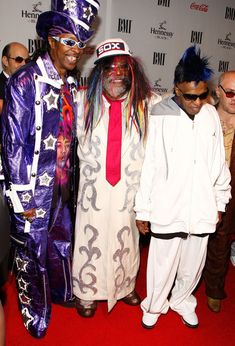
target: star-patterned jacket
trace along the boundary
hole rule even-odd
[[[57,140],[60,116],[60,92],[63,82],[53,64],[48,53],[43,57],[39,57],[36,62],[31,63],[17,71],[11,78],[7,87],[6,102],[2,118],[2,141],[3,165],[7,188],[6,194],[10,201],[15,213],[19,213],[36,207],[36,215],[38,219],[43,218],[44,223],[49,220],[49,212],[51,205],[55,176]],[[70,86],[73,97],[73,101],[76,102],[76,84],[72,77],[68,77],[68,82]],[[30,223],[26,221],[24,232],[29,232],[30,228]],[[74,115],[76,120],[76,107],[73,107]]]

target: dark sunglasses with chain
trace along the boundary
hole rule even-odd
[[[219,86],[223,91],[225,94],[227,98],[233,98],[235,96],[235,92],[233,91],[227,91],[222,87],[224,86],[220,85]]]
[[[181,93],[184,99],[188,101],[195,101],[199,98],[200,100],[204,100],[208,97],[209,93],[209,89],[207,89],[207,91],[203,93],[198,95],[198,94],[183,93],[180,89],[181,88],[177,87]]]
[[[17,63],[22,63],[24,60],[26,64],[30,62],[32,60],[29,58],[24,58],[20,56],[14,57],[10,57],[9,55],[8,59],[16,60],[14,61]]]

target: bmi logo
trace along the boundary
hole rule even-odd
[[[219,65],[218,72],[225,72],[229,70],[229,61],[219,61]]]
[[[43,47],[44,41],[39,39],[28,39],[28,50],[30,55],[32,55],[34,52],[36,50]]]
[[[167,23],[165,19],[164,21],[160,22],[157,29],[153,27],[150,29],[150,33],[154,35],[156,35],[157,38],[166,40],[172,38],[174,34],[173,32],[169,31],[167,31],[166,27],[165,27]]]
[[[39,2],[32,4],[32,9],[31,11],[25,10],[21,10],[21,17],[24,18],[28,19],[31,23],[35,23],[40,13],[42,12],[39,7],[40,5],[41,7],[42,3],[40,0]]]
[[[225,14],[225,19],[234,20],[235,20],[235,8],[226,7]]]
[[[131,33],[131,30],[132,20],[127,19],[123,19],[119,18],[118,23],[118,32]]]
[[[160,78],[158,79],[154,82],[154,86],[153,87],[154,91],[155,91],[160,94],[163,94],[167,92],[168,90],[167,88],[163,88],[160,82],[161,82],[162,79]]]
[[[191,43],[201,44],[202,42],[202,40],[203,32],[195,31],[191,31]]]
[[[235,42],[232,42],[231,36],[231,32],[230,32],[227,34],[226,35],[225,39],[223,39],[219,38],[218,41],[218,45],[219,45],[226,49],[230,49],[235,48]]]
[[[166,53],[154,52],[153,57],[153,64],[155,65],[159,65],[164,66],[165,64]]]
[[[157,5],[160,6],[166,7],[170,7],[170,0],[157,0]]]

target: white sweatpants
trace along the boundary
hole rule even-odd
[[[194,312],[197,304],[196,298],[192,294],[200,279],[206,258],[208,236],[203,237],[189,236],[187,239],[175,238],[168,240],[164,240],[151,237],[149,248],[147,271],[147,297],[142,301],[141,308],[147,313],[156,314],[167,313],[169,307],[181,315]],[[170,291],[172,296],[169,297]]]

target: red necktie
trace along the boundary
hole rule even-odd
[[[123,100],[114,100],[107,99],[110,104],[109,114],[108,137],[107,141],[106,164],[106,179],[112,186],[116,185],[119,181],[121,177],[121,155],[122,133],[122,113],[121,104]]]

